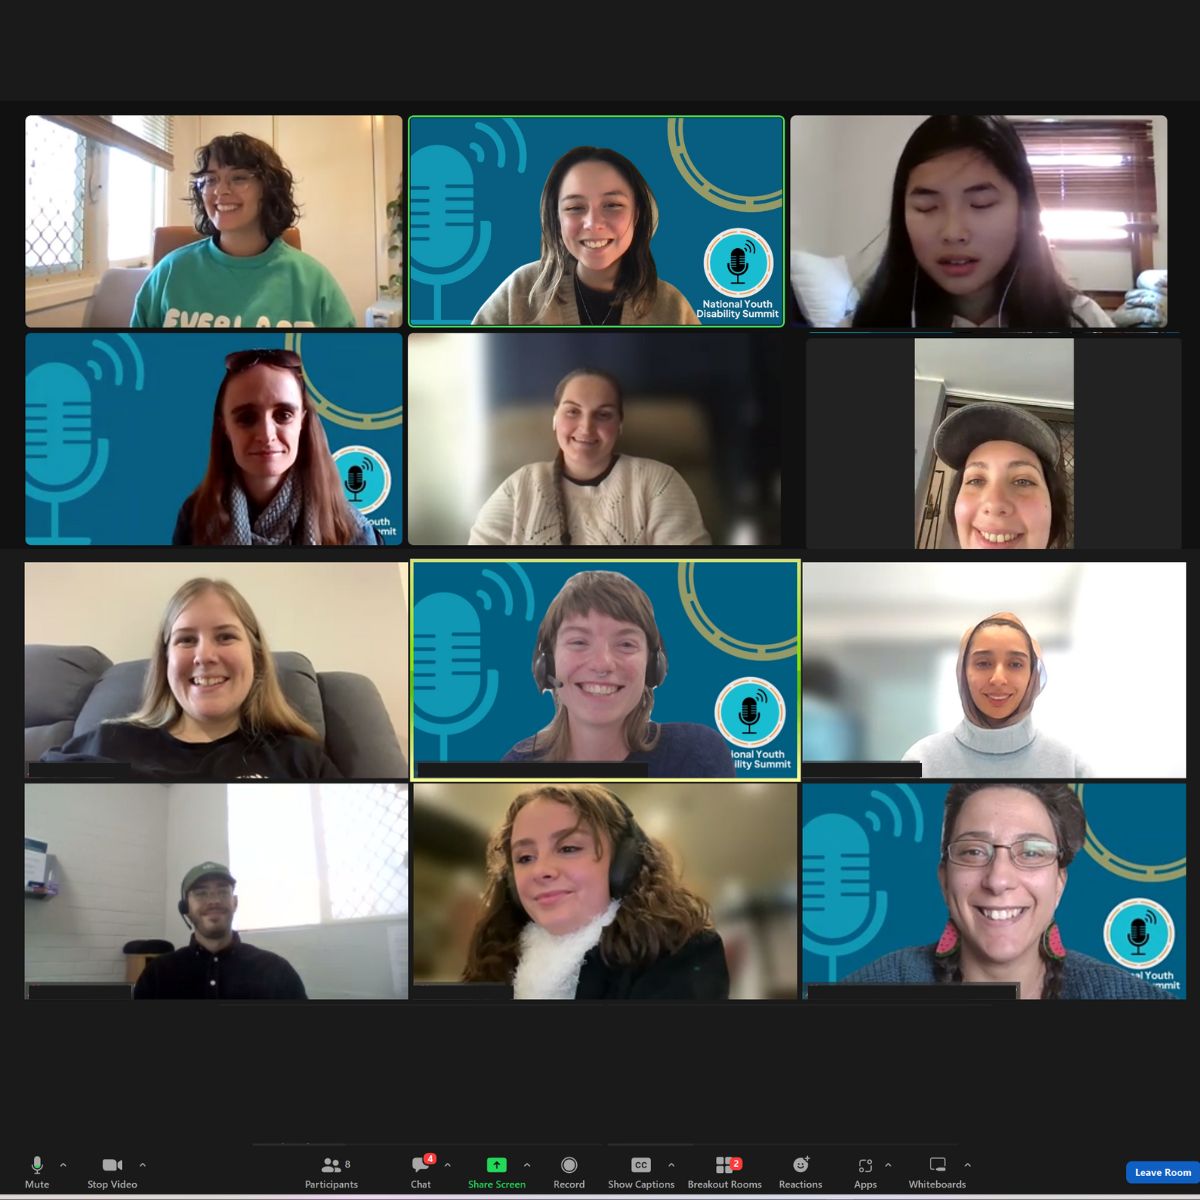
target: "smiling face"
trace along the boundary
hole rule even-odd
[[[263,193],[261,179],[250,168],[222,166],[212,163],[204,174],[195,181],[208,218],[219,234],[235,233],[262,236],[260,215]]]
[[[521,904],[530,918],[553,934],[572,933],[605,911],[610,902],[609,879],[611,847],[606,834],[596,835],[580,821],[579,814],[569,805],[541,795],[521,807],[512,825],[512,873]]]
[[[585,161],[575,165],[565,175],[559,190],[558,213],[561,237],[568,252],[577,260],[579,277],[585,284],[609,291],[615,283],[619,262],[632,243],[637,217],[633,190],[620,172],[606,161]]]
[[[258,502],[267,500],[296,462],[305,415],[300,382],[292,371],[260,363],[232,376],[226,383],[222,408],[223,427],[247,492]]]
[[[1030,684],[1032,666],[1028,641],[1021,631],[1010,626],[995,625],[983,627],[974,635],[966,657],[965,672],[970,694],[980,711],[990,718],[1001,719],[1008,717],[1018,708]]]
[[[1011,969],[1013,978],[1036,971],[1039,963],[1039,939],[1052,920],[1066,882],[1066,870],[1053,864],[1031,869],[1016,868],[1008,850],[999,848],[989,865],[980,867],[961,866],[948,862],[939,867],[939,879],[950,914],[961,935],[964,978],[971,978],[972,967],[993,973],[1000,967]],[[960,810],[949,840],[971,837],[1004,847],[1025,838],[1037,838],[1057,845],[1054,827],[1046,808],[1035,795],[1016,787],[999,786],[982,789],[970,795]]]
[[[197,880],[187,895],[188,916],[198,936],[215,941],[223,941],[231,935],[232,923],[238,905],[238,899],[227,879],[220,877],[208,877]]]
[[[955,524],[960,546],[965,549],[1000,550],[1045,549],[1049,542],[1052,517],[1052,502],[1042,466],[1035,452],[1017,443],[1006,441],[990,441],[982,444],[970,453],[963,470],[960,488],[954,507]]]
[[[586,481],[603,473],[611,463],[621,427],[620,405],[612,385],[600,376],[580,375],[569,379],[555,412],[552,425],[559,447],[563,454],[566,471],[572,478]]]
[[[576,736],[587,727],[610,730],[621,725],[643,699],[649,650],[646,635],[640,627],[592,610],[584,616],[568,614],[559,629],[554,644],[554,674],[563,685],[556,690],[556,698],[567,711],[572,735]]]
[[[915,167],[910,173],[905,195],[905,222],[915,258],[923,270],[945,291],[961,301],[972,298],[989,308],[999,300],[999,291],[1008,281],[997,279],[1007,266],[1017,244],[1020,209],[1017,189],[986,157],[976,151],[963,149],[940,155]],[[973,320],[992,315],[988,312],[963,312]]]
[[[201,592],[182,610],[173,625],[167,643],[167,672],[169,687],[183,713],[171,732],[188,740],[213,740],[232,732],[238,727],[241,708],[255,679],[254,656],[250,637],[228,601],[218,591]]]

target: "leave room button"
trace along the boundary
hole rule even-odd
[[[1173,1184],[1200,1184],[1200,1161],[1155,1161],[1127,1161],[1126,1180],[1128,1184],[1150,1184],[1154,1185]]]

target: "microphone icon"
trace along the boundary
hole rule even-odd
[[[887,915],[888,899],[886,890],[875,891],[873,902],[870,886],[870,846],[866,832],[858,822],[841,813],[826,813],[812,819],[803,829],[802,894],[803,946],[805,950],[829,958],[828,982],[837,982],[837,958],[851,955],[869,944],[879,932]]]
[[[728,269],[735,278],[735,284],[741,285],[741,277],[749,270],[746,258],[746,251],[739,247],[732,250],[727,265]]]
[[[65,363],[53,362],[38,366],[26,376],[26,424],[25,437],[26,495],[51,505],[50,537],[26,537],[29,545],[88,545],[90,537],[62,537],[59,532],[59,506],[82,497],[94,488],[108,465],[109,440],[96,439],[93,459],[92,396],[89,383],[80,372]]]
[[[363,466],[356,464],[349,467],[345,485],[357,504],[359,494],[366,488]]]
[[[40,1174],[43,1168],[43,1163],[40,1155],[35,1155],[31,1164],[33,1170],[35,1174]]]
[[[1140,918],[1136,918],[1131,921],[1130,930],[1126,938],[1134,948],[1134,956],[1145,957],[1141,948],[1150,941],[1146,920]]]
[[[739,720],[746,726],[746,732],[748,736],[753,734],[753,726],[757,724],[761,718],[762,713],[759,713],[756,700],[752,697],[748,697],[742,702]]]
[[[410,278],[433,287],[433,322],[442,323],[442,289],[462,280],[477,269],[490,248],[492,226],[490,221],[476,221],[474,168],[462,153],[449,145],[424,146],[412,155],[410,166]]]
[[[481,667],[481,624],[476,609],[462,597],[453,593],[441,592],[424,597],[415,606],[413,612],[413,659],[412,682],[413,720],[415,727],[439,737],[439,761],[448,761],[448,736],[471,729],[485,717],[494,704],[498,694],[499,674],[494,668],[484,674]]]

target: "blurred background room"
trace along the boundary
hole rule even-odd
[[[525,464],[553,461],[557,448],[552,426],[556,383],[579,366],[599,368],[616,376],[623,386],[625,417],[616,451],[673,466],[692,490],[714,545],[776,545],[780,543],[781,467],[784,457],[783,409],[788,350],[779,339],[743,331],[622,332],[418,333],[409,337],[409,405],[406,423],[409,446],[409,540],[416,546],[463,545],[483,503],[506,478]]]
[[[648,836],[662,841],[671,853],[684,886],[710,902],[716,929],[724,942],[733,999],[779,999],[797,996],[797,798],[794,784],[740,783],[681,784],[621,782],[618,792]],[[413,825],[413,982],[456,982],[460,977],[486,885],[485,850],[514,797],[533,785],[429,783],[414,784]]]

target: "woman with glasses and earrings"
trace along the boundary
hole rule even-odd
[[[299,213],[293,194],[293,176],[271,146],[244,133],[217,137],[197,151],[191,194],[196,230],[206,237],[167,254],[151,271],[135,299],[132,327],[198,328],[287,327],[356,327],[355,315],[331,273],[313,257],[287,245],[281,235],[296,222]]]
[[[218,390],[212,420],[209,463],[204,478],[180,509],[172,541],[176,545],[374,545],[382,543],[373,526],[348,502],[320,420],[307,389],[300,355],[283,349],[251,349],[226,355],[226,374]]]
[[[1054,916],[1067,882],[1067,868],[1084,844],[1086,825],[1082,804],[1072,787],[1064,783],[974,783],[952,784],[946,796],[938,880],[950,917],[938,943],[896,950],[848,975],[842,982],[874,984],[1017,983],[1021,999],[1163,999],[1170,995],[1122,968],[1067,949]]]
[[[990,615],[962,634],[955,676],[965,718],[955,728],[922,738],[906,751],[902,761],[920,761],[925,778],[1040,778],[1079,779],[1092,773],[1071,747],[1036,729],[1032,717],[1033,704],[1047,685],[1047,672],[1040,646],[1015,614],[1003,612]]]

